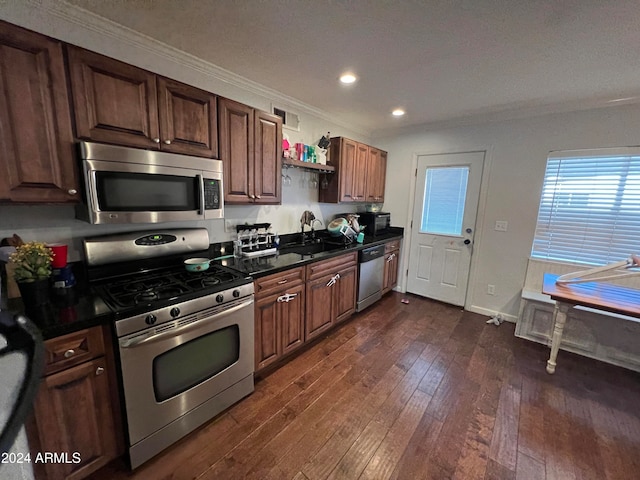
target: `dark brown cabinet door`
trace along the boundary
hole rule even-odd
[[[304,298],[305,288],[303,283],[263,298],[258,298],[256,302],[255,331],[255,361],[256,371],[260,370],[293,351],[302,346],[304,342]]]
[[[220,157],[223,162],[224,176],[224,202],[240,204],[252,203],[252,197],[254,189],[254,110],[250,107],[228,99],[220,98],[219,104],[220,152]]]
[[[278,317],[279,306],[277,299],[281,294],[277,294],[256,300],[255,307],[255,369],[258,371],[276,361],[280,356],[282,351],[280,337],[281,339]]]
[[[159,148],[160,142],[157,101],[156,75],[141,69],[89,51],[72,46],[67,46],[76,124],[76,133],[79,138],[130,146],[148,148]]]
[[[79,201],[78,177],[74,160],[73,138],[62,47],[60,42],[0,21],[0,158],[0,201],[31,203],[35,202],[74,203]]]
[[[367,162],[367,166],[366,201],[373,203],[382,203],[384,200],[384,196],[386,176],[386,167],[387,153],[383,151],[370,147]]]
[[[399,255],[399,250],[395,250],[386,254],[385,255],[384,272],[384,276],[382,294],[384,294],[391,290],[397,286],[398,277]]]
[[[289,296],[289,300],[281,303],[280,304],[281,335],[282,349],[282,356],[292,352],[303,345],[305,332],[304,328],[305,312],[305,286],[302,284],[288,289],[284,292]]]
[[[309,341],[330,328],[334,324],[335,314],[335,303],[334,298],[335,284],[331,285],[334,274],[328,274],[311,281],[307,281],[306,288],[306,311],[305,334],[305,341]]]
[[[160,125],[160,147],[163,151],[214,158],[218,158],[217,100],[216,95],[179,82],[162,77],[157,77],[158,99],[158,110]]]
[[[358,147],[357,143],[348,139],[344,138],[341,141],[338,171],[340,187],[339,188],[339,197],[341,202],[347,202],[356,201],[357,194],[354,189],[355,185],[354,179],[356,174]]]
[[[260,111],[255,111],[255,156],[254,173],[255,177],[254,186],[255,203],[270,204],[281,204],[281,191],[282,133],[282,121],[281,117]]]
[[[357,268],[355,265],[337,272],[340,276],[335,285],[336,322],[339,322],[348,318],[355,312],[357,299]]]
[[[368,178],[367,169],[368,163],[369,149],[368,145],[357,143],[356,157],[353,180],[353,200],[359,202],[364,202],[365,200],[367,179]]]
[[[48,376],[43,379],[34,406],[34,413],[40,445],[39,452],[66,452],[70,457],[68,463],[46,463],[44,467],[48,480],[82,478],[100,468],[117,456],[116,429],[113,423],[112,406],[110,402],[108,378],[104,356]],[[78,455],[78,463],[74,463],[72,456],[76,451]]]

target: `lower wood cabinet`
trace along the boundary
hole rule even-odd
[[[304,311],[305,299],[304,268],[301,267],[262,278],[256,281],[255,317],[255,370],[259,371],[302,346],[304,342]]]
[[[348,254],[308,265],[307,267],[305,341],[313,339],[339,322],[346,319],[355,312],[357,291],[357,252]]]
[[[388,243],[385,246],[384,269],[382,295],[383,295],[396,287],[398,282],[398,273],[400,249],[400,240],[395,240]]]
[[[106,329],[104,337],[102,327],[93,328],[45,341],[45,374],[35,401],[33,413],[27,424],[27,428],[32,457],[49,452],[65,456],[65,462],[34,463],[34,471],[37,479],[80,479],[86,477],[120,455],[122,450],[120,419],[115,386],[115,377],[112,347],[103,341],[110,338]]]

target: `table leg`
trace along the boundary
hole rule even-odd
[[[561,302],[556,302],[554,310],[554,326],[552,340],[550,357],[549,358],[546,369],[549,374],[553,374],[555,372],[556,364],[556,360],[563,332],[564,326],[565,325],[568,311],[572,306]]]

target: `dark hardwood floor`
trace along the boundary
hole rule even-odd
[[[564,479],[640,479],[640,374],[561,351],[555,376],[544,372],[549,348],[514,337],[514,324],[487,325],[484,317],[411,295],[409,304],[401,303],[402,294],[393,292],[373,307],[355,317],[285,365],[258,381],[254,393],[132,473],[118,460],[94,476],[99,479],[292,479],[299,480],[334,479]]]

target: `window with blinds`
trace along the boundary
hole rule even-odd
[[[591,265],[603,265],[628,258],[631,253],[640,254],[640,147],[633,148],[554,152],[548,158],[531,256],[540,259],[576,262]]]

